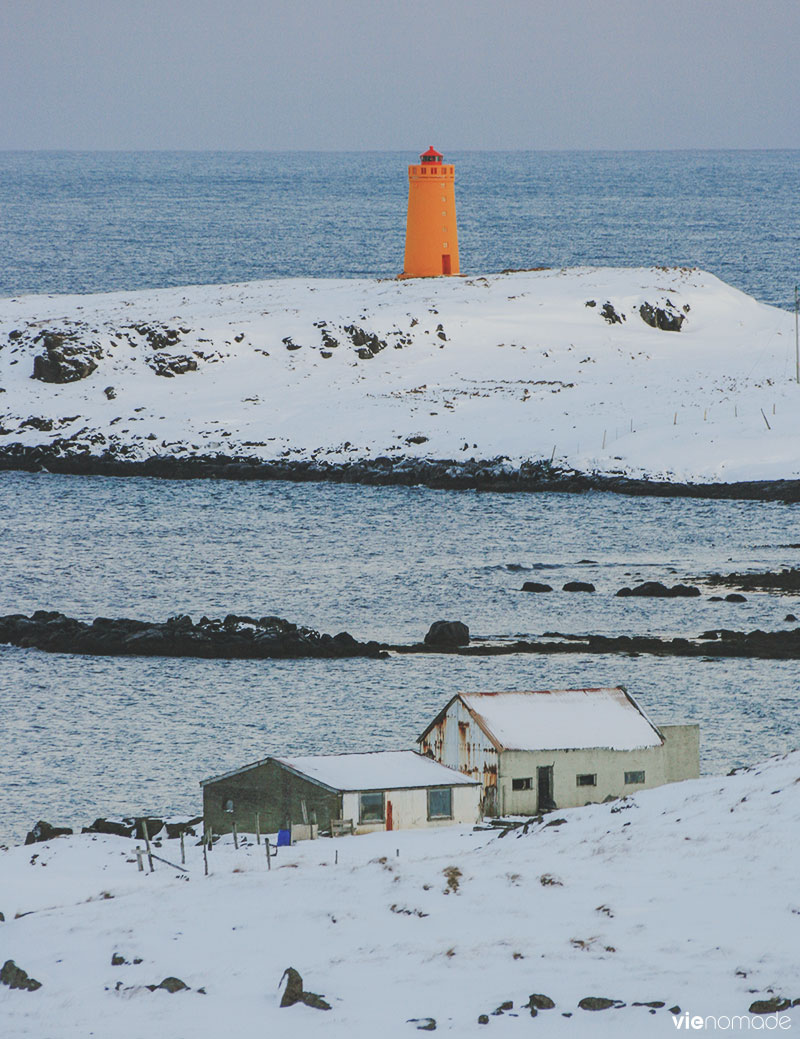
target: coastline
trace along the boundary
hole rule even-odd
[[[176,480],[199,479],[245,481],[325,482],[379,486],[423,486],[431,489],[477,491],[500,493],[572,493],[603,492],[629,496],[795,502],[800,502],[800,479],[706,482],[667,481],[564,469],[544,460],[525,462],[517,468],[509,468],[506,458],[460,461],[449,459],[391,458],[387,457],[332,463],[315,459],[272,461],[233,455],[155,455],[142,459],[128,459],[113,453],[60,453],[57,446],[9,444],[0,448],[0,471],[47,472],[56,474],[120,477],[151,477]]]

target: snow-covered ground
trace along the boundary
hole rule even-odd
[[[33,296],[0,300],[0,446],[64,443],[64,451],[112,452],[134,460],[158,454],[215,454],[289,460],[315,458],[333,464],[379,456],[462,460],[507,457],[512,468],[524,460],[551,459],[562,468],[697,482],[800,477],[799,390],[795,377],[794,319],[693,268],[611,269],[578,268],[443,279],[385,280],[292,280],[68,297]],[[62,385],[31,379],[34,356],[46,354],[40,332],[73,335],[61,344],[97,365],[88,377]],[[686,318],[679,332],[650,327],[639,314],[645,302]],[[622,320],[611,323],[602,315],[606,302]],[[182,374],[158,375],[158,370],[194,367]]]
[[[6,1039],[71,1039],[77,1037],[212,1039],[230,1033],[288,1037],[409,1037],[429,1018],[450,1035],[672,1036],[679,1014],[744,1016],[755,999],[800,997],[800,892],[797,868],[797,835],[800,824],[800,753],[795,752],[730,777],[713,777],[660,788],[614,803],[556,813],[562,825],[538,825],[503,836],[458,827],[317,840],[281,850],[268,873],[263,845],[220,843],[210,855],[211,875],[204,876],[202,854],[192,841],[187,850],[188,875],[157,861],[155,873],[137,871],[133,840],[88,834],[0,852],[0,962],[10,958],[43,985],[35,993],[0,987],[0,1033]],[[301,971],[306,989],[326,996],[332,1010],[280,1006],[279,978],[289,965]],[[532,992],[545,994],[557,1004],[532,1021],[524,1006]],[[627,1006],[593,1012],[577,1008],[587,995],[618,999]],[[168,976],[179,977],[191,991],[148,991]],[[172,839],[155,851],[179,862],[178,842]],[[789,1028],[800,1026],[800,1005],[785,1012]],[[654,1011],[631,1004],[658,1000],[667,1005]],[[514,1006],[496,1017],[491,1013],[510,1000]]]

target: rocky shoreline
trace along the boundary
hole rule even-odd
[[[311,658],[334,659],[357,657],[380,659],[388,656],[376,642],[359,642],[345,631],[333,636],[302,627],[278,617],[255,618],[230,614],[222,620],[210,620],[204,616],[196,625],[189,616],[175,616],[163,623],[124,619],[96,618],[91,624],[67,617],[60,612],[39,610],[28,616],[17,614],[0,617],[0,643],[58,653],[117,656],[149,656],[190,657],[221,659],[288,659]]]
[[[0,643],[52,652],[88,655],[192,657],[211,659],[339,659],[357,657],[385,660],[391,652],[402,655],[432,653],[471,656],[501,656],[517,654],[610,654],[718,658],[732,657],[785,660],[800,659],[800,627],[781,631],[711,629],[691,638],[626,635],[579,635],[547,631],[538,639],[503,642],[471,640],[468,627],[459,621],[435,621],[422,642],[407,645],[357,641],[345,631],[332,637],[275,617],[252,618],[230,614],[222,621],[203,617],[196,625],[189,616],[175,616],[163,623],[124,619],[97,618],[90,624],[53,611],[37,611],[29,617],[19,614],[0,617]]]
[[[332,463],[318,457],[267,461],[252,457],[220,454],[156,455],[143,459],[127,458],[124,448],[97,454],[73,451],[57,439],[49,445],[27,446],[17,443],[0,447],[0,471],[48,472],[71,475],[132,476],[182,480],[205,479],[248,481],[327,482],[381,486],[424,486],[436,489],[539,493],[544,492],[577,493],[600,491],[635,496],[674,497],[794,502],[800,501],[800,480],[774,480],[698,483],[677,482],[594,473],[584,473],[555,466],[546,460],[528,461],[514,468],[505,457],[484,460],[424,459],[381,456],[371,459]]]

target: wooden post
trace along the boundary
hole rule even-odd
[[[336,849],[335,852],[335,864],[338,864],[338,849]]]
[[[256,836],[257,844],[260,844],[261,835],[260,832],[260,813],[256,813],[255,822]]]
[[[238,843],[238,838],[237,827],[235,817],[232,817],[232,830],[235,848],[237,851],[239,846]]]
[[[144,870],[143,861],[143,855],[141,847],[137,846],[135,850],[136,855],[137,859],[138,871],[142,872]]]
[[[204,838],[202,844],[203,849],[204,867],[204,871],[206,877],[209,873],[208,865],[207,846],[207,842],[204,834]]]
[[[762,407],[762,409],[760,409],[761,413],[766,425],[767,429],[770,431],[771,427],[765,414]]]
[[[146,846],[150,871],[151,873],[154,872],[154,867],[148,831],[146,819],[142,818],[142,828]]]
[[[267,863],[268,871],[271,870],[271,853],[269,835],[268,833],[265,837],[265,846]]]
[[[604,430],[602,444],[602,449],[605,449],[606,445],[606,430]]]
[[[184,832],[182,829],[180,835],[181,859],[181,864],[185,866],[185,853]]]

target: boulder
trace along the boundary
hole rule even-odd
[[[572,581],[564,584],[562,590],[570,592],[595,592],[595,587],[592,583],[576,581]]]
[[[735,603],[743,603],[747,601],[745,596],[740,593],[729,593],[724,597],[726,602]]]
[[[626,1004],[622,1001],[605,997],[585,997],[580,1000],[578,1005],[581,1009],[589,1011],[598,1011],[613,1008],[623,1007]]]
[[[617,597],[627,597],[631,596],[646,597],[699,597],[701,593],[698,587],[680,584],[669,587],[661,582],[653,581],[647,581],[631,588],[625,587],[616,592]]]
[[[603,306],[600,311],[601,316],[611,325],[617,323],[622,323],[625,319],[625,314],[619,314],[611,303],[607,301]]]
[[[549,592],[553,590],[552,586],[548,584],[532,581],[528,581],[523,584],[522,591],[526,592],[541,593]]]
[[[39,820],[34,826],[30,832],[26,835],[25,845],[29,845],[34,843],[48,841],[54,838],[73,834],[73,829],[64,827],[55,827],[43,820]]]
[[[82,380],[92,374],[97,368],[96,360],[103,356],[97,344],[86,346],[75,341],[74,336],[50,332],[42,332],[34,341],[41,341],[46,353],[34,356],[34,363],[31,378],[48,383],[61,384]]]
[[[30,991],[35,991],[41,987],[41,982],[29,976],[26,971],[16,965],[13,960],[9,959],[4,964],[0,972],[0,983],[4,984],[13,989],[18,989]]]
[[[792,1001],[782,997],[774,996],[768,999],[754,1001],[748,1009],[751,1014],[763,1015],[782,1012],[792,1006]]]
[[[683,324],[686,319],[686,315],[680,312],[668,299],[663,307],[658,306],[645,302],[640,306],[639,311],[642,320],[651,327],[666,331],[680,331]]]
[[[470,641],[470,635],[468,626],[462,622],[456,621],[439,620],[432,624],[424,638],[424,644],[431,646],[449,647],[467,645]]]
[[[286,986],[279,1007],[288,1007],[300,1002],[317,1009],[330,1010],[331,1006],[321,995],[304,990],[302,977],[296,969],[289,967],[284,972],[280,980],[287,978]]]
[[[542,994],[531,994],[528,1003],[525,1005],[532,1009],[534,1008],[538,1010],[551,1009],[555,1008],[555,1002],[549,997]]]
[[[108,834],[125,837],[130,837],[133,835],[134,827],[133,823],[129,821],[113,821],[102,818],[98,818],[88,827],[82,829],[82,833],[97,833]]]

